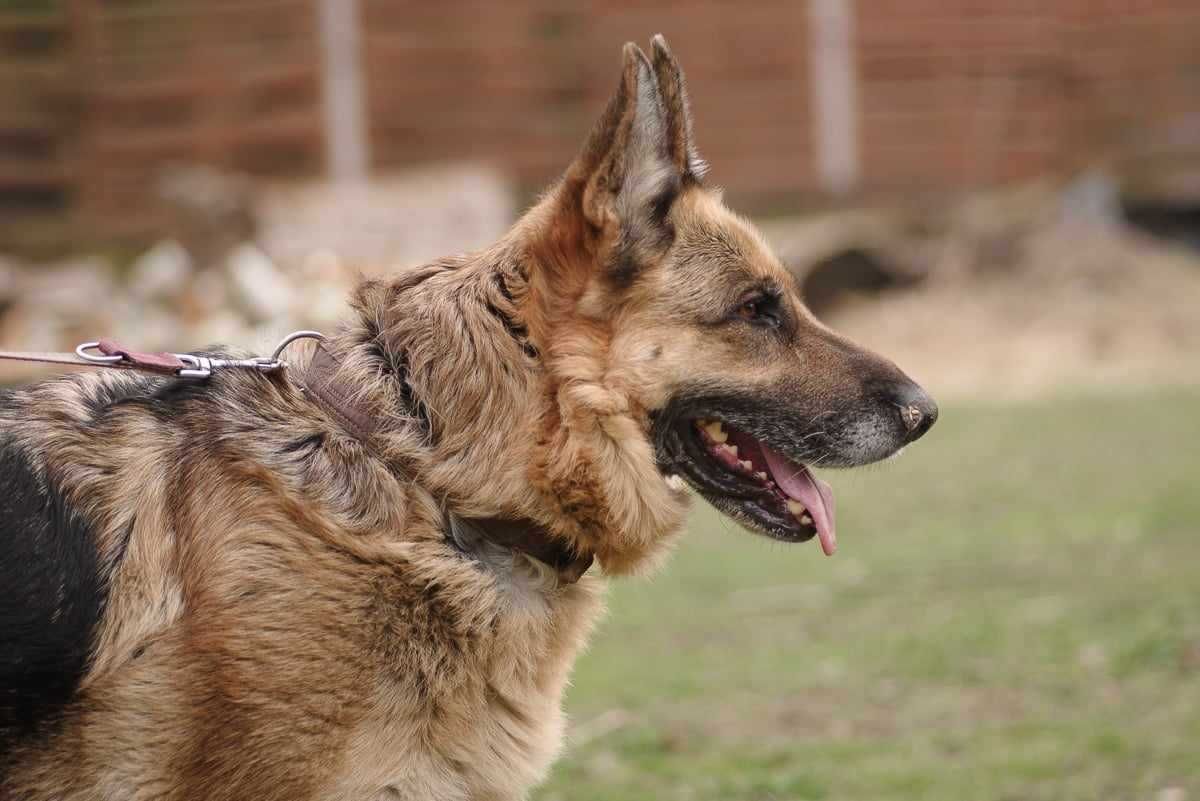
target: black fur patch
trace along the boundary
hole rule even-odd
[[[628,221],[628,225],[608,276],[615,287],[625,289],[632,285],[643,265],[643,260],[650,258],[659,258],[669,250],[674,242],[676,234],[675,228],[669,216],[672,207],[680,194],[681,182],[678,176],[672,176],[651,199],[646,209],[646,219]]]
[[[653,223],[660,226],[669,223],[668,218],[671,208],[681,192],[682,182],[678,176],[672,175],[652,200],[650,206],[650,218]]]
[[[491,302],[486,302],[486,310],[499,320],[505,328],[510,337],[516,341],[526,355],[535,359],[539,356],[537,349],[529,342],[527,329],[515,321]]]
[[[282,452],[292,454],[300,453],[307,457],[322,448],[325,442],[325,435],[322,433],[317,433],[293,440],[283,446]]]
[[[503,274],[496,272],[494,278],[498,289],[507,301],[511,304],[515,305],[515,299]]]
[[[518,343],[526,355],[533,359],[539,358],[539,350],[529,341],[527,328],[513,320],[506,314],[489,302],[487,306],[489,312],[500,319],[508,332]],[[503,274],[497,271],[494,275],[494,281],[499,291],[508,302],[515,307],[516,303],[513,295]]]
[[[93,637],[108,597],[93,537],[86,523],[69,508],[63,496],[20,447],[9,441],[0,442],[0,762],[16,740],[44,731],[73,696],[87,669]]]

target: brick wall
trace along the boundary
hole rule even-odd
[[[62,237],[67,227],[56,221],[70,209],[73,182],[70,172],[70,147],[76,127],[76,110],[73,100],[70,38],[62,17],[44,9],[34,13],[14,13],[0,4],[0,241],[22,241],[32,245]]]
[[[803,0],[761,0],[752,4],[709,0],[442,0],[361,0],[365,92],[373,170],[382,171],[419,163],[471,159],[500,164],[531,190],[546,184],[569,162],[618,79],[620,43],[665,32],[689,75],[699,143],[718,181],[741,203],[762,207],[824,198],[815,168],[808,4]],[[854,13],[851,61],[857,76],[859,191],[895,197],[1010,181],[1157,147],[1200,149],[1200,132],[1171,136],[1172,125],[1200,114],[1200,2],[1184,0],[848,0]],[[90,228],[103,234],[152,234],[158,224],[153,178],[168,161],[200,161],[260,175],[305,176],[324,170],[316,0],[48,0],[69,35],[36,34],[66,54],[58,71],[41,81],[0,83],[0,142],[4,123],[54,125],[55,150],[68,156],[43,176],[72,188],[65,196]],[[23,103],[50,81],[73,96],[69,118],[27,115]],[[28,162],[0,154],[13,179],[31,176]],[[0,207],[7,208],[21,186],[0,187]],[[0,34],[13,29],[12,15],[0,17]],[[19,40],[0,36],[0,50]],[[42,14],[39,29],[54,29]]]
[[[751,4],[670,0],[557,3],[533,0],[518,3],[462,2],[436,6],[408,0],[364,0],[375,164],[384,169],[427,159],[477,158],[502,162],[530,187],[544,183],[565,166],[617,79],[619,43],[665,32],[689,75],[700,147],[714,166],[714,178],[747,202],[822,195],[814,168],[806,3],[771,0]],[[1161,138],[1173,121],[1200,112],[1200,6],[1185,0],[853,0],[861,186],[865,193],[941,192],[1020,179],[1127,154]]]
[[[80,213],[87,226],[108,236],[152,232],[160,221],[160,205],[154,198],[155,177],[166,164],[203,163],[262,176],[320,174],[322,154],[319,78],[315,55],[315,16],[309,0],[156,0],[151,4],[135,0],[77,1],[74,24],[83,101],[78,172]]]
[[[646,47],[652,33],[663,31],[682,61],[691,84],[698,139],[705,157],[714,164],[714,178],[736,191],[771,194],[811,185],[805,16],[803,3],[767,0],[739,7],[724,3],[622,2],[559,3],[535,0],[507,4],[479,1],[435,5],[407,0],[364,0],[372,146],[377,167],[385,169],[427,159],[479,158],[504,163],[527,187],[539,187],[566,167],[618,82],[621,44],[634,39]]]
[[[1048,171],[1073,169],[1091,161],[1119,158],[1143,150],[1179,119],[1200,111],[1200,4],[1183,0],[1059,0],[1055,2],[985,2],[978,0],[858,0],[858,44],[864,171],[869,187],[946,189],[1019,179]]]

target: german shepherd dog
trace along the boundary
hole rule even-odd
[[[833,497],[807,466],[848,467],[883,459],[923,434],[937,417],[934,402],[893,364],[832,333],[806,311],[794,280],[747,221],[725,209],[696,152],[682,73],[661,37],[654,38],[651,58],[629,43],[618,89],[574,164],[502,240],[484,252],[437,261],[357,286],[346,323],[304,364],[274,374],[228,370],[200,382],[111,370],[59,378],[4,394],[0,406],[0,583],[0,797],[6,801],[520,799],[544,776],[563,739],[561,697],[571,666],[600,611],[604,576],[644,572],[660,562],[682,527],[691,490],[753,532],[795,544],[817,536],[826,553],[834,549]]]

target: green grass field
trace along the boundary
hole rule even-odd
[[[614,583],[608,619],[579,663],[567,701],[573,732],[566,753],[535,797],[541,801],[871,799],[1114,801],[1200,798],[1200,392],[1182,391],[1061,399],[1020,406],[946,408],[937,427],[899,460],[853,473],[825,473],[838,494],[840,553],[826,560],[814,542],[792,548],[752,537],[698,504],[689,533],[665,571],[653,579]]]

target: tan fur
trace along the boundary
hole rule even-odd
[[[656,463],[650,431],[652,413],[701,373],[710,386],[753,389],[795,384],[795,391],[836,396],[845,367],[830,355],[839,341],[805,312],[793,282],[752,227],[700,184],[681,74],[661,42],[652,63],[630,44],[618,93],[579,159],[506,238],[485,252],[417,267],[357,289],[352,318],[328,346],[342,361],[340,376],[381,424],[369,441],[359,442],[301,393],[303,370],[276,377],[224,373],[202,389],[173,390],[116,374],[78,376],[28,389],[0,427],[29,450],[92,524],[102,553],[111,557],[110,599],[94,648],[95,658],[78,697],[53,735],[20,750],[0,797],[12,801],[107,799],[439,799],[520,799],[545,774],[562,740],[561,696],[574,660],[600,612],[602,579],[594,573],[573,586],[548,584],[515,559],[507,572],[459,554],[447,540],[443,514],[528,517],[597,560],[607,576],[645,571],[659,563],[682,528],[689,495],[671,488]],[[776,355],[746,333],[713,324],[749,285],[762,281],[781,287],[800,330]],[[638,98],[663,105],[662,140],[638,140]],[[645,214],[646,196],[669,172],[677,193],[664,220]]]

